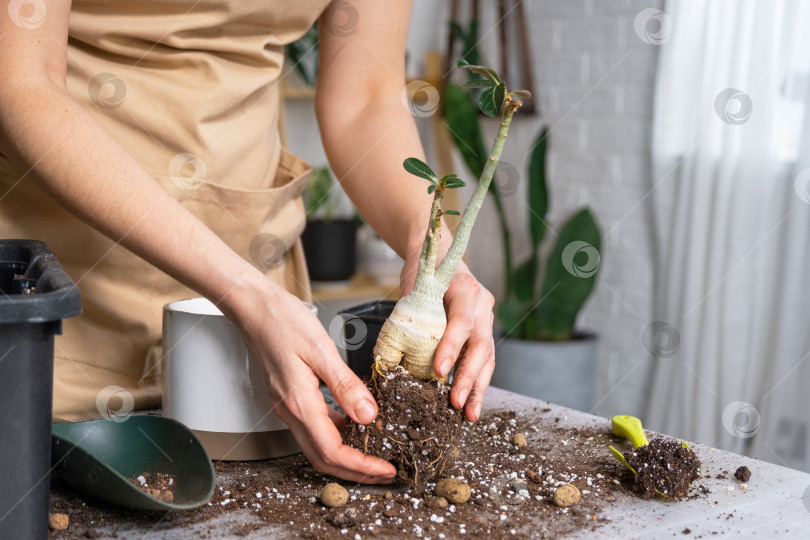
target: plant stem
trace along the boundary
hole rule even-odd
[[[481,177],[474,193],[466,207],[449,250],[436,272],[436,278],[446,290],[466,249],[470,237],[472,226],[481,207],[492,180],[504,146],[510,124],[515,111],[519,108],[520,103],[507,98],[503,106],[502,120]]]
[[[433,275],[435,270],[438,244],[440,236],[441,223],[440,206],[444,191],[444,188],[439,188],[434,191],[434,198],[432,204],[429,222],[425,238],[421,252],[416,286],[419,281],[424,279],[422,276]]]

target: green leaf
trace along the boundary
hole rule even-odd
[[[443,214],[448,215],[453,215],[457,216],[460,215],[460,212],[456,210],[447,210],[443,212]]]
[[[548,340],[565,340],[570,339],[579,312],[592,291],[596,281],[600,261],[601,233],[591,213],[586,207],[569,219],[562,228],[547,262],[545,279],[540,293],[542,300],[529,317],[536,321],[537,338]]]
[[[472,79],[464,83],[459,85],[460,87],[465,88],[490,88],[496,85],[494,82],[488,79]]]
[[[427,192],[429,193],[427,194],[431,194],[437,189],[437,185],[433,184],[431,184],[428,188]]]
[[[483,136],[478,119],[478,109],[469,93],[454,85],[448,85],[445,90],[444,103],[444,115],[451,137],[459,150],[467,167],[475,178],[480,178],[487,159],[487,152]],[[491,186],[496,186],[495,182],[491,182]]]
[[[531,305],[524,302],[512,299],[502,301],[497,307],[497,313],[498,319],[503,330],[507,337],[520,339],[524,339],[527,318],[526,315]]]
[[[439,180],[437,176],[429,166],[417,158],[407,158],[403,163],[405,170],[414,175],[426,179],[436,184]]]
[[[502,82],[500,78],[496,72],[492,69],[488,67],[479,65],[468,64],[465,60],[463,65],[457,62],[457,67],[464,69],[467,69],[472,72],[482,76],[488,79],[497,85]]]
[[[534,254],[515,268],[514,277],[514,289],[516,298],[522,302],[530,302],[535,296],[535,287],[538,277],[538,257]]]
[[[459,179],[453,179],[446,183],[445,187],[450,188],[460,188],[466,186],[465,182]]]
[[[548,128],[544,126],[533,146],[529,164],[529,183],[528,190],[529,218],[529,225],[532,243],[532,253],[536,252],[544,237],[547,227],[545,221],[548,208],[548,199],[546,165],[548,134]]]
[[[505,95],[505,83],[500,83],[495,86],[484,91],[479,98],[479,106],[483,113],[491,117],[496,117],[500,115]]]
[[[470,65],[470,63],[466,60],[462,58],[459,58],[456,63],[456,67],[462,68]],[[458,24],[452,23],[456,25],[455,26],[457,32],[462,33],[464,32],[460,32],[461,28]]]

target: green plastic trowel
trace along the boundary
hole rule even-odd
[[[53,473],[79,491],[108,502],[132,508],[150,510],[190,509],[204,505],[212,495],[215,484],[214,469],[207,453],[195,435],[182,424],[171,419],[157,416],[132,416],[118,421],[106,419],[52,424],[52,457]],[[146,472],[169,474],[177,478],[173,502],[166,502],[148,494],[128,480]]]

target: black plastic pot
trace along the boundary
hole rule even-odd
[[[81,313],[80,292],[44,243],[30,240],[0,240],[0,373],[0,538],[28,539],[47,537],[50,472],[54,335],[61,332],[61,320]]]
[[[310,277],[314,281],[340,281],[347,280],[354,274],[356,267],[356,230],[357,226],[354,220],[333,220],[328,221],[318,220],[308,221],[302,236],[303,245]]]
[[[393,310],[397,302],[390,299],[366,303],[346,309],[339,312],[344,318],[343,333],[348,365],[357,376],[370,375],[373,362],[373,349],[382,326]],[[356,324],[357,319],[363,324]]]

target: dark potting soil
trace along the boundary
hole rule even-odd
[[[379,411],[375,423],[365,426],[348,420],[342,435],[345,443],[369,455],[379,457],[394,464],[397,469],[399,480],[421,490],[427,481],[439,478],[453,454],[463,420],[461,411],[453,408],[449,401],[450,385],[421,380],[411,375],[401,367],[397,367],[383,374],[374,373],[364,379],[376,401]]]
[[[624,457],[637,473],[634,477],[633,490],[644,499],[648,499],[656,495],[656,490],[666,497],[676,499],[688,497],[690,484],[700,476],[700,461],[694,452],[690,449],[683,447],[678,440],[661,437],[651,440],[648,445],[639,447],[631,452],[625,453]]]
[[[741,466],[734,472],[734,477],[738,480],[742,482],[748,482],[751,477],[751,472],[747,466]]]
[[[370,486],[340,481],[349,492],[349,502],[342,508],[325,508],[319,499],[322,488],[335,478],[315,472],[302,455],[257,462],[214,462],[218,485],[210,502],[195,510],[162,512],[129,510],[86,499],[58,480],[53,485],[50,511],[68,514],[71,522],[67,530],[51,534],[51,538],[80,538],[88,531],[100,531],[105,538],[134,528],[152,533],[186,529],[191,537],[212,538],[256,534],[266,537],[340,538],[397,537],[464,538],[558,538],[577,531],[603,529],[608,536],[613,529],[603,510],[619,498],[626,502],[632,480],[623,476],[625,469],[612,456],[606,447],[625,443],[611,434],[607,422],[604,428],[574,428],[560,426],[563,419],[550,413],[551,409],[538,407],[524,412],[500,411],[488,413],[476,424],[462,422],[456,442],[458,458],[447,462],[440,476],[461,478],[471,486],[470,502],[443,507],[433,493],[437,478],[425,482],[421,491],[403,483],[387,486]],[[552,502],[555,488],[570,483],[579,487],[583,500],[570,508],[560,508]],[[517,433],[526,435],[527,445],[519,448],[512,442]]]
[[[131,482],[131,483],[148,494],[162,501],[170,503],[174,501],[174,491],[176,488],[176,478],[172,475],[158,472],[154,474],[145,472],[127,479]]]

